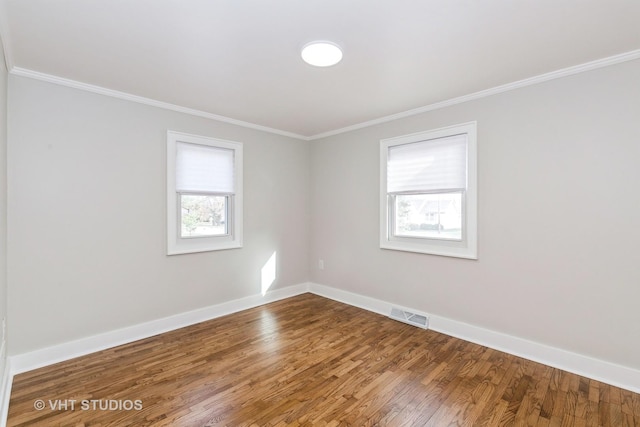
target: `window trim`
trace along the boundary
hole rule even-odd
[[[243,244],[243,168],[243,147],[242,143],[214,138],[167,130],[167,255],[171,255],[241,248]],[[181,212],[180,195],[185,193],[176,191],[176,155],[178,142],[188,143],[217,148],[230,149],[234,151],[234,194],[224,194],[229,197],[228,215],[225,221],[231,222],[227,224],[228,234],[212,236],[195,236],[181,237]],[[210,193],[189,193],[189,194],[210,195]]]
[[[477,205],[478,201],[477,190],[477,124],[475,121],[402,136],[384,139],[380,140],[380,248],[394,250],[471,259],[477,259]],[[467,134],[467,187],[463,194],[463,228],[461,241],[443,239],[419,237],[396,236],[392,234],[393,220],[391,214],[393,210],[393,196],[387,192],[387,167],[388,155],[390,147],[432,140],[462,134]]]

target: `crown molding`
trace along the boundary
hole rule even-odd
[[[562,69],[525,79],[458,97],[391,115],[314,135],[307,138],[310,140],[316,140],[396,120],[455,105],[501,93],[581,73],[613,65],[638,59],[640,58],[640,49]]]
[[[484,90],[417,108],[325,132],[307,136],[251,123],[207,112],[139,96],[77,81],[14,66],[11,65],[11,56],[9,52],[6,28],[0,19],[0,32],[5,50],[5,60],[10,73],[17,76],[21,76],[82,90],[191,115],[205,118],[269,133],[305,141],[319,140],[329,137],[420,114],[513,90],[617,64],[634,60],[640,59],[640,49],[581,64]]]
[[[9,71],[12,75],[30,78],[55,84],[107,96],[151,106],[182,113],[226,123],[242,127],[302,140],[309,140],[308,137],[294,133],[264,126],[215,114],[144,97],[102,87],[56,76],[31,70],[18,67],[14,67]]]

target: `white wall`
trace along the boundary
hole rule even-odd
[[[276,288],[308,281],[310,143],[12,75],[9,79],[8,244],[9,284],[10,356],[259,293],[262,268],[274,251],[278,254]],[[174,256],[166,256],[166,129],[244,142],[244,245],[242,249]]]
[[[0,392],[4,392],[3,385],[3,381],[6,364],[6,346],[3,348],[6,338],[2,329],[1,323],[7,316],[7,246],[6,242],[7,234],[7,126],[7,88],[8,74],[4,59],[4,53],[2,43],[0,39]],[[0,394],[0,408],[3,401]]]
[[[312,148],[312,210],[311,251],[312,281],[397,304],[640,370],[640,205],[640,191],[636,188],[640,180],[640,61],[637,60],[516,90],[314,142]],[[478,124],[479,174],[479,261],[467,260],[383,250],[378,247],[379,159],[379,139],[476,120]],[[317,269],[317,259],[324,259],[325,270]]]

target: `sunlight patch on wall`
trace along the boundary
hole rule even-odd
[[[276,279],[276,262],[277,256],[275,250],[269,259],[262,268],[261,273],[261,292],[263,297]]]

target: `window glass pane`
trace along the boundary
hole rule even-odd
[[[228,203],[228,196],[194,195],[181,195],[181,237],[197,237],[227,235],[228,233],[227,221]]]
[[[435,238],[439,239],[462,240],[462,192],[454,193],[426,194],[396,195],[395,202],[394,235],[401,237]]]

